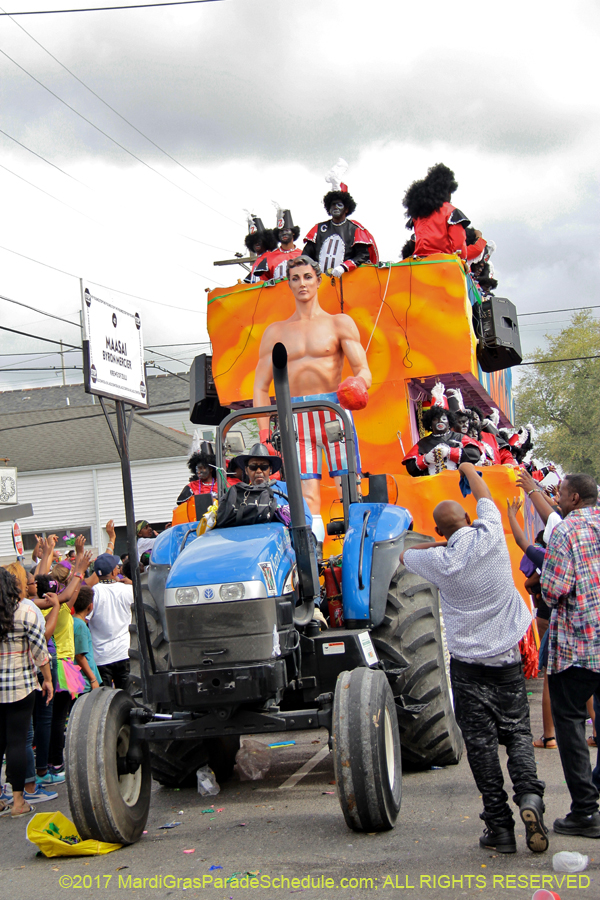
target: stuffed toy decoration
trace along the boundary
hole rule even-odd
[[[304,239],[303,254],[318,262],[324,273],[338,278],[366,263],[378,264],[379,258],[378,251],[373,236],[358,222],[349,218],[356,208],[356,203],[341,179],[347,168],[347,164],[341,157],[324,178],[333,187],[323,198],[325,209],[331,217],[328,221],[316,223]]]
[[[368,392],[365,380],[360,376],[352,376],[345,379],[337,388],[337,395],[339,403],[344,409],[351,410],[358,410],[363,409],[367,406],[368,400]]]
[[[427,175],[424,179],[413,182],[405,193],[403,204],[406,209],[407,221],[406,227],[415,231],[415,256],[426,256],[436,253],[458,254],[463,260],[467,261],[466,229],[470,224],[470,220],[450,202],[452,194],[458,187],[454,174],[446,165],[440,163],[428,169]]]

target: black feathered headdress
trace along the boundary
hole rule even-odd
[[[403,202],[408,220],[426,218],[440,208],[449,197],[458,187],[453,171],[443,164],[439,163],[429,168],[427,175],[424,179],[414,181],[406,191]]]

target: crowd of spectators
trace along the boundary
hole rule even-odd
[[[0,815],[16,817],[31,814],[36,804],[58,798],[56,786],[65,781],[64,748],[68,716],[78,696],[103,686],[128,689],[130,629],[132,617],[133,592],[128,559],[121,560],[114,553],[116,535],[113,520],[107,522],[108,550],[92,560],[92,553],[85,550],[85,538],[81,535],[75,540],[75,547],[63,559],[56,548],[57,535],[38,540],[32,555],[32,565],[27,568],[19,561],[0,569],[0,767],[6,761],[6,774],[0,796]]]

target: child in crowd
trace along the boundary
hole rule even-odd
[[[81,669],[86,681],[85,693],[100,687],[101,677],[95,662],[91,635],[86,620],[92,614],[94,594],[93,589],[86,585],[81,585],[78,596],[75,602],[73,619],[74,635],[75,661]]]

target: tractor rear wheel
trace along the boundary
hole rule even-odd
[[[143,602],[147,626],[156,664],[157,672],[168,671],[168,657],[169,645],[165,638],[161,618],[155,601],[147,586],[147,574],[143,573],[141,577]],[[130,647],[129,652],[130,664],[129,693],[135,697],[141,697],[142,693],[141,682],[140,657],[138,637],[138,626],[135,616],[135,607],[132,607],[133,620],[129,627],[130,635]]]
[[[103,687],[82,696],[76,702],[70,715],[65,744],[66,781],[70,808],[74,823],[81,837],[113,843],[130,844],[139,839],[147,821],[150,806],[151,778],[149,749],[146,741],[141,744],[141,762],[135,771],[127,771],[127,757],[130,746],[130,712],[136,705],[127,692]]]
[[[419,769],[457,764],[461,758],[463,747],[462,735],[455,719],[442,628],[438,591],[436,587],[400,565],[391,579],[383,623],[371,631],[371,638],[389,676],[393,694],[396,699],[402,745],[403,764],[408,768]],[[415,544],[434,539],[408,531],[403,549],[408,549]]]
[[[400,738],[395,704],[387,678],[382,671],[361,667],[349,672],[342,672],[338,677],[334,699],[332,730],[334,769],[340,804],[348,827],[357,831],[376,832],[393,828],[400,810],[402,776]]]

